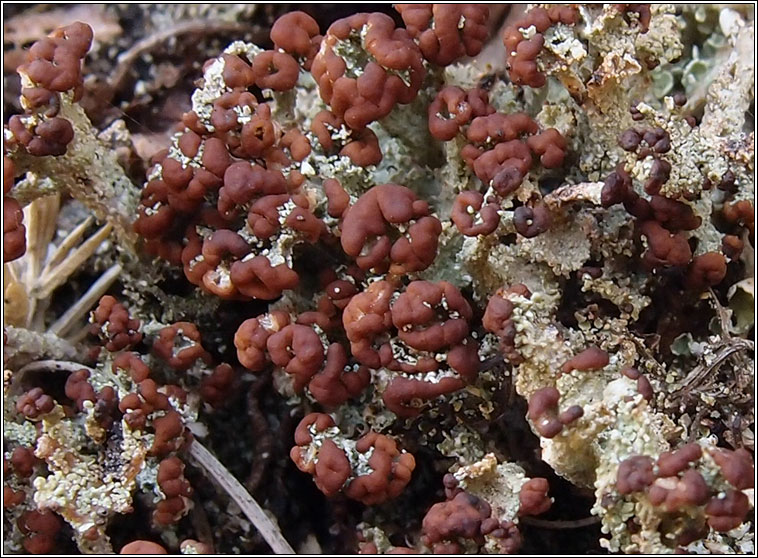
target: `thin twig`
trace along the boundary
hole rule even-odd
[[[717,351],[711,364],[701,364],[692,369],[682,382],[682,386],[671,394],[674,397],[680,397],[702,383],[702,381],[719,368],[724,361],[732,355],[743,350],[754,351],[754,345],[752,341],[740,338],[732,338],[727,345]]]
[[[27,240],[27,251],[24,259],[26,264],[22,271],[23,283],[30,294],[27,313],[26,328],[33,328],[38,325],[32,322],[44,315],[45,305],[39,298],[33,294],[39,279],[43,265],[47,257],[49,247],[55,234],[57,220],[60,207],[60,194],[35,199],[24,208],[25,220],[28,224],[26,232]]]
[[[44,272],[47,272],[61,263],[82,237],[86,231],[95,221],[94,216],[90,215],[85,219],[71,231],[55,250],[53,254],[46,263]]]
[[[27,364],[18,370],[17,374],[22,375],[31,372],[43,370],[47,371],[68,372],[75,372],[84,369],[88,370],[91,374],[95,372],[95,370],[89,367],[73,361],[51,360],[39,360]]]
[[[114,264],[75,302],[55,323],[50,326],[47,332],[63,337],[68,330],[81,318],[110,287],[120,274],[122,270],[121,264]]]
[[[53,268],[46,267],[38,281],[33,288],[32,293],[36,298],[41,299],[49,297],[56,288],[62,284],[76,271],[81,268],[82,264],[90,257],[91,257],[109,235],[113,228],[112,224],[106,223],[91,236],[72,252],[68,253],[64,259]]]
[[[164,42],[173,37],[188,34],[194,34],[207,35],[219,33],[243,33],[254,32],[261,37],[256,36],[254,42],[267,38],[261,29],[245,24],[233,22],[211,21],[190,21],[178,24],[144,38],[139,41],[118,57],[118,64],[111,74],[108,81],[113,95],[120,90],[124,83],[134,62],[142,55],[154,49]]]
[[[295,552],[283,536],[277,525],[273,522],[256,501],[246,490],[240,482],[199,442],[195,439],[190,446],[189,453],[193,460],[223,488],[240,508],[245,515],[253,524],[271,548],[277,554],[295,554]]]
[[[57,219],[60,207],[60,194],[34,199],[25,209],[25,213],[28,217],[27,232],[27,247],[28,261],[26,281],[30,285],[39,278],[42,266],[47,257],[49,246],[55,234]]]
[[[69,330],[67,331],[66,338],[68,341],[74,345],[81,343],[90,335],[90,323],[84,322],[79,328],[73,331]]]
[[[520,518],[519,521],[526,525],[534,527],[559,530],[581,528],[593,525],[600,523],[601,518],[597,516],[592,516],[576,520],[547,520],[526,516]]]

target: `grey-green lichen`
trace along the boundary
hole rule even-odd
[[[153,503],[166,499],[157,484],[158,458],[150,452],[156,437],[151,431],[153,422],[164,415],[165,411],[154,411],[146,416],[146,428],[132,428],[125,417],[130,408],[123,409],[125,414],[106,430],[101,423],[102,418],[91,401],[82,401],[82,412],[70,414],[58,403],[51,411],[40,416],[37,422],[21,421],[15,405],[19,395],[17,387],[24,380],[8,370],[5,386],[5,400],[4,435],[11,448],[22,446],[33,449],[35,456],[45,464],[45,473],[34,476],[27,490],[29,499],[39,511],[50,510],[61,516],[73,529],[74,539],[81,552],[101,554],[113,552],[107,530],[114,515],[133,513],[135,496],[139,493],[150,495]],[[88,381],[94,390],[101,392],[103,388],[112,388],[120,399],[137,391],[135,382],[124,370],[112,368],[113,354],[102,350],[95,368],[83,367],[91,373]],[[205,430],[197,425],[199,403],[197,395],[192,392],[183,402],[172,395],[168,398],[172,409],[178,412],[184,425],[202,436]],[[78,367],[70,361],[47,360],[30,364],[35,370],[49,368],[48,374],[55,374],[55,362],[72,371]],[[209,369],[196,363],[179,383],[199,383]],[[36,357],[62,357],[55,349],[40,347],[33,352]],[[155,335],[163,325],[153,322],[141,328],[148,335]],[[158,360],[147,356],[146,362],[154,372],[162,368]]]
[[[110,469],[106,472],[103,467],[105,455],[89,454],[82,451],[88,443],[82,425],[66,419],[61,407],[57,406],[54,410],[43,417],[41,422],[42,428],[36,444],[35,455],[46,462],[49,474],[34,479],[34,500],[39,509],[55,510],[72,526],[78,546],[84,551],[98,553],[110,551],[109,538],[104,531],[112,514],[132,512],[132,492],[135,487],[134,473],[141,467],[147,448],[142,444],[132,444],[127,441],[130,434],[129,429],[122,429],[124,436],[122,443],[123,453],[119,452],[110,459]]]
[[[501,521],[509,521],[518,522],[518,513],[520,505],[519,496],[522,487],[529,479],[522,467],[517,464],[506,461],[499,462],[494,454],[490,453],[480,459],[454,471],[453,475],[458,482],[460,487],[486,501],[492,508],[492,516]]]
[[[631,400],[618,407],[621,415],[630,423],[630,429],[622,429],[619,436],[607,437],[603,443],[606,448],[614,448],[609,453],[613,458],[604,458],[598,470],[598,479],[595,483],[597,502],[592,511],[603,518],[603,532],[609,538],[600,540],[604,547],[613,552],[656,554],[673,554],[679,534],[703,524],[703,509],[693,506],[668,516],[652,505],[644,493],[620,495],[615,487],[615,473],[618,463],[615,459],[638,455],[656,456],[666,449],[652,437],[640,434],[634,426],[654,427],[659,425],[651,424],[637,401]],[[710,530],[705,538],[683,545],[684,550],[699,553],[739,553],[752,551],[754,544],[748,521],[725,533]],[[715,438],[707,437],[696,441],[703,453],[693,468],[703,477],[709,487],[716,493],[728,490],[729,486],[712,457],[712,451],[716,449]],[[746,488],[745,492],[752,501],[754,490]]]
[[[132,217],[135,213],[139,197],[139,190],[128,177],[118,161],[115,152],[106,147],[80,105],[73,101],[73,92],[60,93],[60,110],[58,116],[71,122],[75,134],[64,156],[33,157],[21,149],[9,152],[19,174],[30,173],[27,180],[22,180],[12,194],[25,203],[54,191],[69,193],[89,208],[97,218],[112,223],[121,237],[125,247],[132,248],[136,242],[136,236],[131,226]],[[25,117],[29,126],[39,123],[45,119],[44,114],[40,113]],[[21,74],[25,87],[35,87],[34,83],[26,76]],[[6,128],[5,139],[12,139],[12,133]]]

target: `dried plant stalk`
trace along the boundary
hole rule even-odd
[[[194,461],[214,479],[229,495],[237,504],[246,516],[253,524],[276,554],[295,554],[294,550],[284,538],[278,527],[264,511],[254,498],[250,495],[240,482],[197,440],[193,440],[189,452]]]

